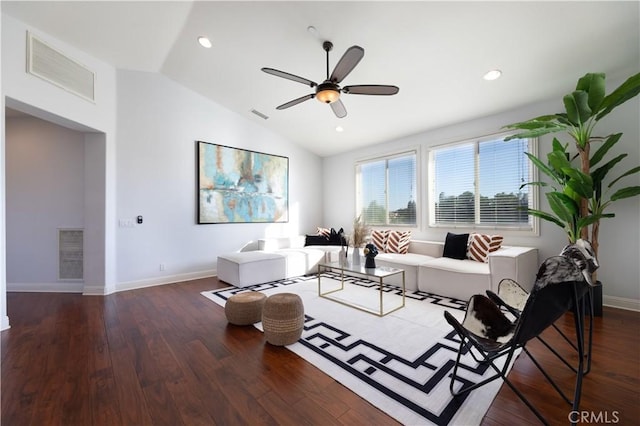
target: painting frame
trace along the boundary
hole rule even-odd
[[[289,157],[196,140],[197,194],[197,224],[257,223],[287,223],[289,219]]]

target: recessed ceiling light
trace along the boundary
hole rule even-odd
[[[502,75],[502,71],[498,69],[494,69],[487,72],[483,77],[484,80],[490,81],[498,79]]]
[[[341,126],[337,126],[335,129],[336,132],[343,132],[344,130],[345,129]]]
[[[212,46],[212,44],[210,40],[205,36],[202,36],[198,37],[198,43],[202,46],[206,48],[211,48]]]

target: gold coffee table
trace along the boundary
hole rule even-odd
[[[342,265],[338,262],[318,263],[318,294],[319,296],[365,312],[371,313],[381,317],[389,314],[405,306],[405,271],[401,269],[389,267],[380,266],[376,268],[366,268],[362,265],[344,264]],[[345,289],[345,275],[350,276],[354,275],[359,276],[363,276],[370,280],[379,282],[379,304],[377,309],[360,306],[345,300],[330,296]],[[391,310],[384,311],[383,286],[383,282],[385,278],[398,274],[402,274],[402,286],[401,288],[402,302],[399,306],[394,306]],[[322,271],[332,270],[339,271],[341,284],[339,288],[328,291],[322,292]]]

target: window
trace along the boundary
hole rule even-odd
[[[519,187],[534,180],[529,162],[525,152],[535,153],[535,139],[516,139],[504,142],[505,135],[433,148],[429,153],[431,199],[430,204],[430,226],[450,226],[481,227],[522,230],[534,230],[533,218],[528,215],[527,208],[534,208],[534,197],[530,186]]]
[[[394,225],[415,227],[417,223],[416,204],[416,176],[417,150],[359,162],[356,165],[356,211],[360,213],[365,224],[372,225]]]

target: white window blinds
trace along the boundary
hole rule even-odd
[[[529,162],[524,152],[530,151],[533,140],[525,139],[518,139],[505,142],[503,137],[498,137],[436,148],[430,151],[430,166],[432,170],[432,201],[430,205],[430,225],[447,225],[478,226],[502,228],[532,229],[532,222],[527,212],[532,200],[529,186],[520,187],[531,180]]]
[[[366,224],[371,225],[384,225],[415,226],[417,222],[416,207],[416,174],[417,154],[415,150],[410,152],[358,162],[356,166],[357,208]]]

